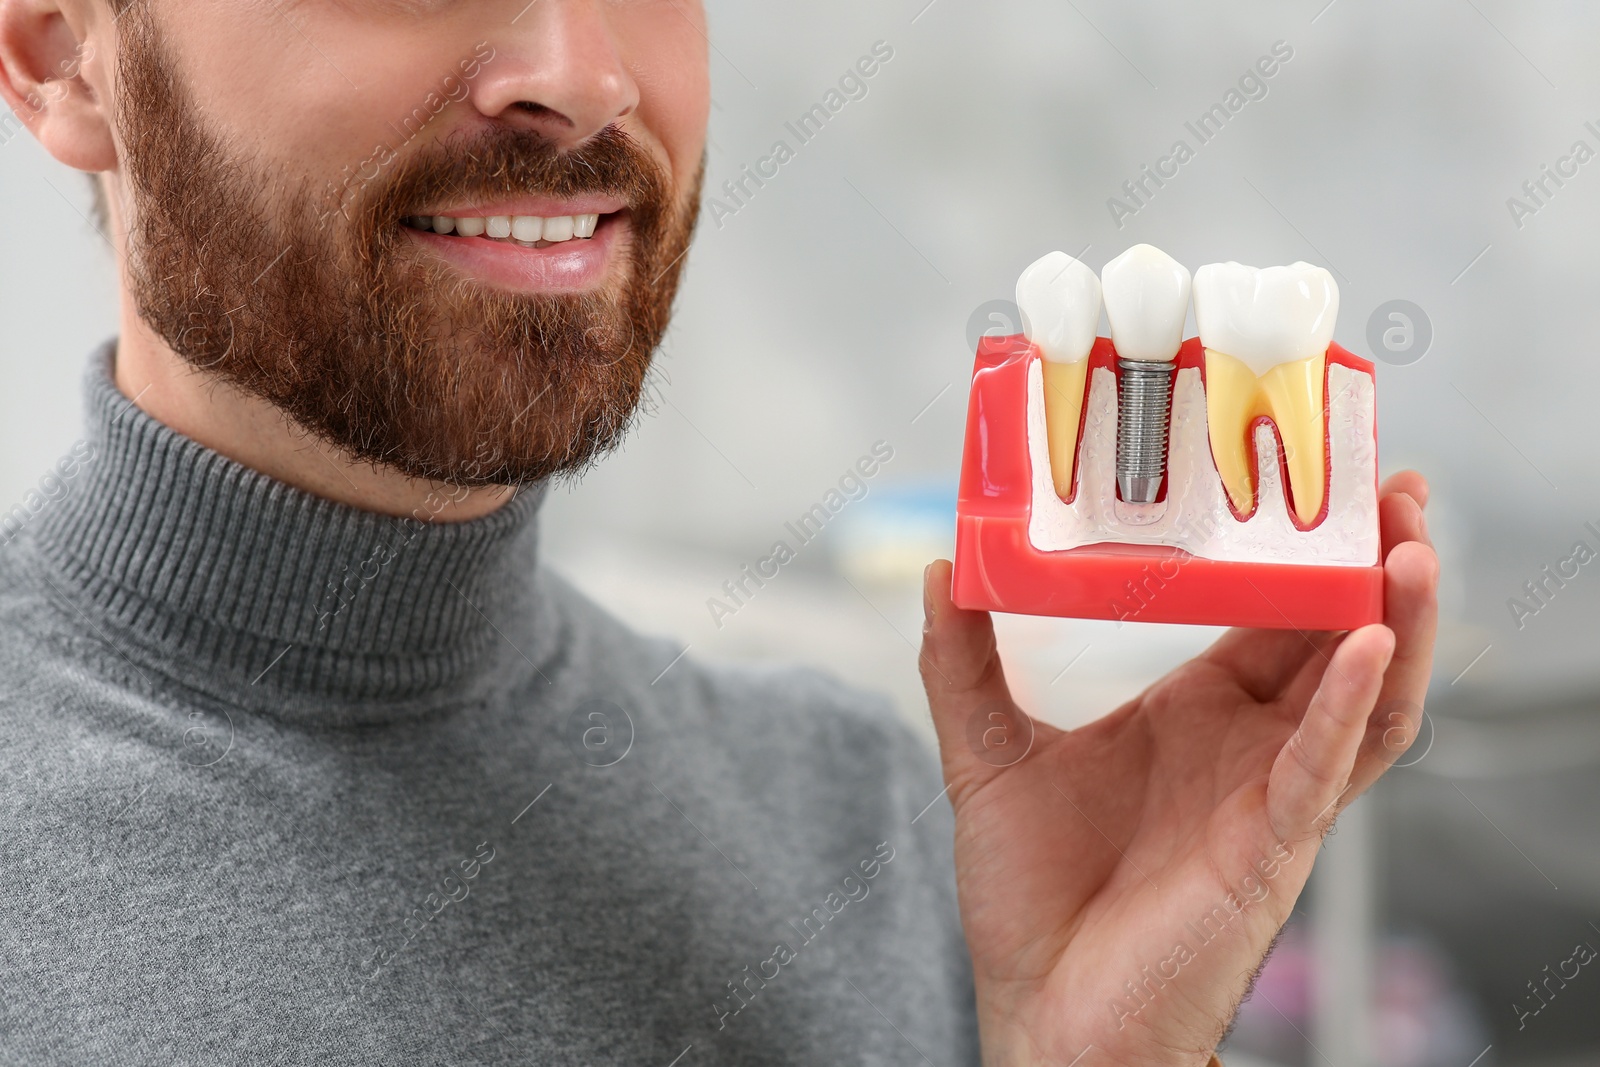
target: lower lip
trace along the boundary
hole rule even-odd
[[[617,229],[625,223],[622,215],[602,216],[594,236],[586,239],[578,238],[540,248],[529,248],[504,240],[444,235],[403,226],[402,231],[464,273],[496,287],[523,292],[573,292],[597,289],[605,280]]]

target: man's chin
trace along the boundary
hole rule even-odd
[[[389,334],[397,345],[347,351],[342,365],[325,367],[328,379],[320,391],[301,387],[276,399],[284,407],[310,401],[303,415],[328,440],[415,478],[464,486],[524,485],[582,471],[619,444],[635,412],[651,362],[652,338],[635,338],[639,328],[621,306],[598,294],[549,294],[535,300],[480,292],[463,304],[440,292],[435,328],[403,339],[404,330]]]

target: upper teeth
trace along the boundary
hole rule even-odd
[[[1016,297],[1024,334],[1039,348],[1044,359],[1051,362],[1072,363],[1084,360],[1092,350],[1098,330],[1101,305],[1101,281],[1088,266],[1060,251],[1047,254],[1024,270],[1017,284]]]
[[[407,220],[421,228],[430,228],[438,234],[456,234],[468,237],[486,236],[496,239],[510,239],[524,243],[546,242],[559,243],[575,238],[591,238],[594,234],[600,217],[598,213],[545,218],[526,216],[457,217],[441,216],[424,217]]]
[[[1187,268],[1162,251],[1148,244],[1134,246],[1107,264],[1102,273],[1104,303],[1116,352],[1122,358],[1142,361],[1167,362],[1174,359],[1181,346],[1190,297],[1191,277]]]
[[[1303,262],[1260,269],[1231,262],[1203,266],[1196,272],[1193,285],[1196,316],[1201,343],[1207,349],[1233,356],[1260,376],[1279,364],[1322,356],[1332,341],[1339,305],[1338,287],[1329,271]]]

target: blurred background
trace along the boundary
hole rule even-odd
[[[552,498],[544,517],[549,559],[588,592],[644,629],[675,636],[695,657],[802,660],[892,695],[909,720],[927,729],[915,667],[921,566],[948,551],[973,341],[986,329],[1000,329],[1017,274],[1042,253],[1061,248],[1098,268],[1134,242],[1153,242],[1191,267],[1228,258],[1263,266],[1306,259],[1333,269],[1343,292],[1338,341],[1379,362],[1381,465],[1420,467],[1434,482],[1429,521],[1445,564],[1444,621],[1425,734],[1396,771],[1346,815],[1229,1045],[1230,1065],[1559,1065],[1600,1063],[1600,945],[1600,562],[1557,584],[1545,580],[1582,543],[1600,552],[1600,463],[1596,463],[1600,240],[1600,6],[1568,0],[1159,0],[816,0],[797,6],[708,1],[714,84],[706,215],[645,412],[622,452]],[[11,125],[0,125],[0,197],[10,207],[0,265],[0,503],[19,502],[78,435],[78,380],[90,347],[115,332],[110,251],[87,222],[88,188]],[[1003,617],[1002,646],[1018,697],[1039,716],[1067,726],[1101,716],[1216,636],[1206,629]],[[755,595],[734,600],[723,589],[876,446],[893,455],[832,523]],[[1222,131],[1202,145],[1187,127],[1276,49],[1279,62]],[[790,128],[876,48],[877,70],[805,144]],[[1175,178],[1135,200],[1123,188],[1184,139],[1194,152]],[[734,199],[722,189],[784,140],[794,152],[776,176]]]

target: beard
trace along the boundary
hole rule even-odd
[[[276,180],[266,165],[233,155],[204,128],[143,4],[135,4],[120,20],[118,125],[131,204],[127,279],[137,312],[174,352],[201,374],[271,403],[298,427],[354,457],[423,479],[465,486],[522,485],[582,470],[621,442],[637,407],[653,354],[663,337],[698,214],[704,159],[681,196],[675,196],[665,167],[614,125],[564,151],[539,134],[499,125],[400,155],[368,181],[366,167],[342,184]],[[604,193],[625,203],[626,238],[612,243],[611,282],[579,293],[512,293],[475,282],[415,247],[401,221],[444,203],[472,204],[538,194],[561,198]]]

